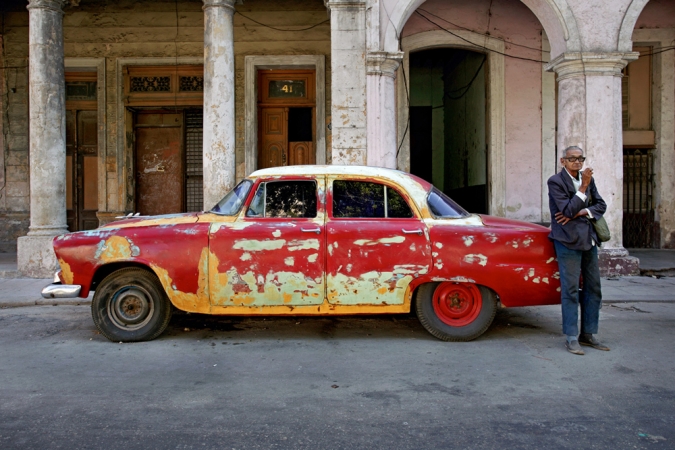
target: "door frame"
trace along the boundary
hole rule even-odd
[[[410,52],[443,47],[463,49],[477,52],[478,48],[466,42],[481,42],[487,50],[487,59],[486,80],[487,84],[486,113],[486,137],[488,145],[487,164],[488,210],[490,215],[506,217],[506,176],[505,161],[506,157],[505,100],[505,72],[504,41],[465,30],[458,30],[451,35],[441,30],[432,30],[401,38],[401,47],[405,54],[399,71],[403,70],[408,74]],[[409,172],[410,164],[410,137],[406,130],[408,119],[408,94],[409,87],[401,75],[397,79],[397,103],[398,135],[403,136],[398,161],[398,169]]]
[[[108,206],[106,160],[107,125],[106,100],[106,58],[97,58],[65,57],[64,62],[65,72],[95,72],[97,79],[97,98],[96,105],[98,128],[98,210],[96,214],[99,219],[99,226],[108,221],[105,218],[108,214]]]
[[[248,176],[257,169],[258,143],[258,116],[257,112],[258,102],[258,69],[309,69],[315,71],[315,140],[315,160],[318,165],[326,164],[326,120],[325,97],[326,93],[325,70],[325,55],[292,55],[266,56],[250,55],[245,57],[245,172],[242,176]]]

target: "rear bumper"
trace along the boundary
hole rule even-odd
[[[64,285],[59,283],[55,283],[47,286],[42,290],[42,296],[45,298],[75,298],[79,296],[81,289],[81,285]]]

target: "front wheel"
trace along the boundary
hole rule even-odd
[[[428,283],[419,287],[416,298],[416,311],[419,320],[426,330],[434,336],[445,341],[469,341],[475,339],[484,333],[490,326],[495,316],[497,308],[496,294],[487,287],[464,283],[443,282],[441,283]]]
[[[114,272],[107,276],[100,284],[96,290],[92,303],[92,316],[97,329],[109,340],[117,342],[131,342],[152,340],[159,336],[166,328],[169,322],[172,312],[170,303],[159,281],[154,274],[139,268],[125,268]]]

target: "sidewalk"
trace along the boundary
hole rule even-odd
[[[16,270],[16,254],[0,253],[0,308],[41,305],[71,305],[90,304],[93,293],[88,299],[75,298],[71,299],[45,299],[41,297],[41,291],[43,287],[51,283],[51,279],[20,278]],[[643,276],[612,278],[604,278],[602,282],[603,302],[609,303],[632,302],[675,302],[675,277],[665,277],[660,276]],[[646,270],[651,270],[658,274],[669,273],[665,270],[675,270],[675,251],[651,250],[639,250],[641,261],[640,268],[642,273],[650,273]],[[645,258],[645,269],[643,269],[642,259],[647,253],[651,253],[649,258]]]

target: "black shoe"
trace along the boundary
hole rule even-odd
[[[578,355],[583,355],[585,354],[583,350],[581,348],[578,340],[574,340],[570,342],[568,341],[565,342],[566,349],[571,353]]]
[[[610,348],[605,345],[601,343],[591,334],[583,334],[579,336],[579,342],[581,345],[593,347],[593,348],[604,351],[610,351]]]

